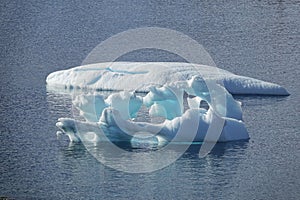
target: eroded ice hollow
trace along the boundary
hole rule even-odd
[[[146,137],[146,141],[151,142],[155,141],[164,144],[171,141],[180,142],[200,142],[204,140],[210,126],[214,126],[214,122],[219,120],[223,122],[218,138],[212,138],[212,141],[223,142],[250,139],[243,121],[241,103],[232,98],[232,94],[254,94],[277,95],[288,95],[287,91],[281,86],[251,78],[235,75],[227,71],[212,67],[185,63],[139,63],[119,62],[117,63],[101,63],[77,67],[67,70],[51,73],[47,78],[47,84],[59,88],[78,88],[96,90],[123,90],[106,96],[91,93],[78,95],[73,100],[73,104],[79,111],[85,121],[80,121],[68,118],[60,118],[56,125],[61,131],[68,135],[71,141],[85,141],[96,142],[108,140],[113,141],[133,141]],[[149,116],[156,117],[164,117],[164,121],[160,123],[138,122],[134,120],[141,107],[147,107]],[[188,94],[187,99],[188,108],[184,110],[184,94]],[[202,101],[209,105],[206,109],[201,107]],[[140,96],[137,91],[147,92],[146,96]]]

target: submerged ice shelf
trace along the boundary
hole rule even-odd
[[[68,118],[60,118],[56,125],[61,131],[68,135],[71,141],[83,141],[96,142],[108,140],[113,141],[124,141],[131,142],[144,137],[149,142],[156,141],[162,145],[171,141],[181,142],[202,141],[224,142],[236,140],[245,140],[249,138],[242,116],[241,102],[236,101],[231,94],[255,94],[278,95],[288,95],[287,91],[281,86],[251,78],[235,75],[227,71],[213,67],[183,63],[140,63],[118,62],[116,63],[101,63],[77,67],[67,70],[52,73],[47,78],[47,84],[56,88],[75,88],[88,89],[89,93],[82,92],[73,99],[73,105],[78,109],[80,114],[86,121],[81,121]],[[158,124],[146,122],[138,122],[134,120],[141,107],[146,107],[150,117],[161,117],[166,120]],[[209,127],[218,120],[221,124],[220,134],[216,137],[209,138],[207,134]],[[93,90],[122,90],[106,96],[93,94]],[[137,91],[148,92],[145,96],[138,95]],[[183,100],[187,100],[188,108],[184,109]],[[204,102],[209,106],[205,109],[200,106]]]

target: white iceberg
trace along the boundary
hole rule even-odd
[[[173,82],[160,87],[150,87],[150,92],[143,97],[138,95],[134,92],[124,91],[112,94],[107,97],[101,95],[83,94],[76,97],[73,102],[76,108],[80,111],[80,115],[84,117],[86,122],[65,118],[60,118],[56,125],[69,137],[71,141],[83,141],[96,142],[109,140],[112,141],[128,141],[135,143],[141,139],[152,143],[156,141],[158,146],[171,141],[180,142],[200,142],[204,140],[208,131],[214,120],[221,119],[224,123],[220,135],[216,138],[212,138],[212,141],[219,142],[223,142],[237,140],[247,140],[249,136],[242,118],[241,104],[233,99],[232,95],[221,85],[215,85],[214,89],[209,91],[205,85],[199,86],[204,83],[200,76],[194,76],[190,80],[184,81]],[[158,124],[133,121],[142,105],[149,108],[149,115],[165,117],[165,122]],[[189,107],[184,113],[183,103],[184,93],[196,96],[189,99]],[[201,101],[205,101],[210,106],[207,110],[200,107]]]
[[[105,141],[125,141],[134,144],[144,141],[162,146],[169,142],[200,142],[204,141],[223,142],[250,139],[243,121],[241,103],[233,98],[232,94],[290,95],[285,89],[278,85],[247,77],[239,76],[218,68],[203,65],[186,63],[138,62],[115,62],[113,63],[100,63],[82,66],[66,70],[54,72],[48,76],[46,81],[48,85],[54,88],[80,88],[86,91],[108,90],[119,91],[106,96],[91,93],[87,94],[83,93],[75,97],[72,103],[78,109],[80,114],[86,121],[82,121],[66,118],[60,118],[56,125],[62,132],[69,136],[70,140],[75,142],[82,141],[96,142]],[[158,124],[134,121],[142,107],[146,108],[150,117],[161,117],[166,120]],[[216,121],[219,133],[207,134]],[[204,101],[209,106],[205,109],[201,106]],[[143,96],[137,92],[148,92]],[[186,99],[188,108],[183,107]]]
[[[59,88],[83,88],[97,90],[133,90],[145,92],[148,92],[151,86],[162,86],[169,83],[179,81],[184,81],[190,79],[195,75],[199,75],[206,81],[211,80],[223,85],[232,94],[253,94],[276,95],[289,95],[286,89],[276,84],[271,83],[252,78],[236,75],[225,70],[214,67],[197,64],[170,62],[110,62],[106,63],[99,63],[75,67],[67,70],[57,71],[49,74],[46,80],[48,86]]]

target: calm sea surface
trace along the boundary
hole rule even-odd
[[[138,1],[60,1],[43,1],[5,1],[0,4],[0,158],[0,197],[10,197],[16,199],[110,199],[114,198],[127,199],[300,199],[300,135],[299,106],[300,94],[299,90],[300,60],[300,1],[189,1],[174,2]],[[179,159],[171,165],[156,172],[140,174],[130,174],[114,170],[101,164],[81,145],[70,146],[66,137],[57,140],[55,123],[59,117],[72,117],[70,98],[66,95],[54,93],[46,90],[45,78],[51,72],[79,65],[93,48],[102,41],[117,33],[133,28],[151,26],[163,27],[180,31],[201,43],[211,55],[218,67],[239,74],[277,83],[285,87],[292,94],[287,97],[253,96],[236,96],[243,103],[244,119],[251,138],[248,142],[238,142],[218,144],[206,158],[198,158],[199,145],[194,145]],[[144,50],[126,54],[118,60],[133,61],[183,61],[180,57],[163,51]]]

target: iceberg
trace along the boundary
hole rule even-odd
[[[218,68],[198,64],[167,62],[114,62],[110,63],[99,63],[76,67],[71,69],[54,72],[48,75],[46,81],[49,86],[58,90],[65,89],[81,89],[86,92],[77,93],[72,102],[85,121],[68,118],[59,118],[56,125],[60,130],[57,135],[66,134],[72,142],[92,142],[111,141],[115,142],[124,141],[129,143],[134,147],[141,143],[157,147],[161,147],[171,142],[225,142],[237,140],[248,140],[249,136],[243,120],[241,102],[235,100],[232,95],[237,94],[289,95],[286,89],[276,84],[271,83],[248,77],[240,76]],[[164,121],[157,123],[136,120],[141,109],[151,117],[161,117]],[[216,127],[220,127],[219,133],[208,134],[211,126],[217,122]],[[101,95],[96,91],[113,91],[108,95]]]
[[[223,119],[224,125],[218,138],[212,139],[215,142],[224,142],[236,140],[248,140],[249,136],[242,118],[242,114],[241,103],[235,100],[232,96],[223,86],[216,84],[213,90],[209,90],[200,76],[193,76],[190,80],[182,81],[172,82],[163,86],[151,86],[148,93],[144,96],[138,95],[138,93],[130,91],[122,91],[113,93],[106,97],[101,95],[93,94],[80,94],[74,98],[73,103],[78,110],[80,114],[86,121],[80,121],[68,118],[60,118],[56,125],[60,130],[68,136],[70,140],[74,142],[85,141],[91,142],[110,141],[117,142],[121,141],[130,142],[135,145],[142,140],[145,143],[156,143],[156,147],[160,147],[170,142],[199,142],[204,141],[209,128],[215,119]],[[146,122],[138,122],[134,120],[137,116],[138,112],[142,106],[147,107],[150,116],[159,116],[166,119],[161,123],[157,124]],[[184,111],[183,101],[185,92],[188,96],[188,103],[189,107]],[[206,109],[201,107],[202,100],[210,106]]]
[[[57,71],[47,75],[46,82],[48,86],[59,89],[60,88],[77,88],[97,90],[114,90],[118,91],[123,90],[133,90],[141,92],[149,92],[150,86],[162,86],[169,83],[179,81],[184,81],[190,79],[195,75],[199,75],[206,81],[210,80],[223,85],[227,91],[232,94],[252,94],[275,95],[289,95],[288,91],[279,85],[248,77],[236,75],[230,72],[215,67],[197,64],[172,62],[109,62],[105,63],[99,63],[80,66],[65,70]]]

